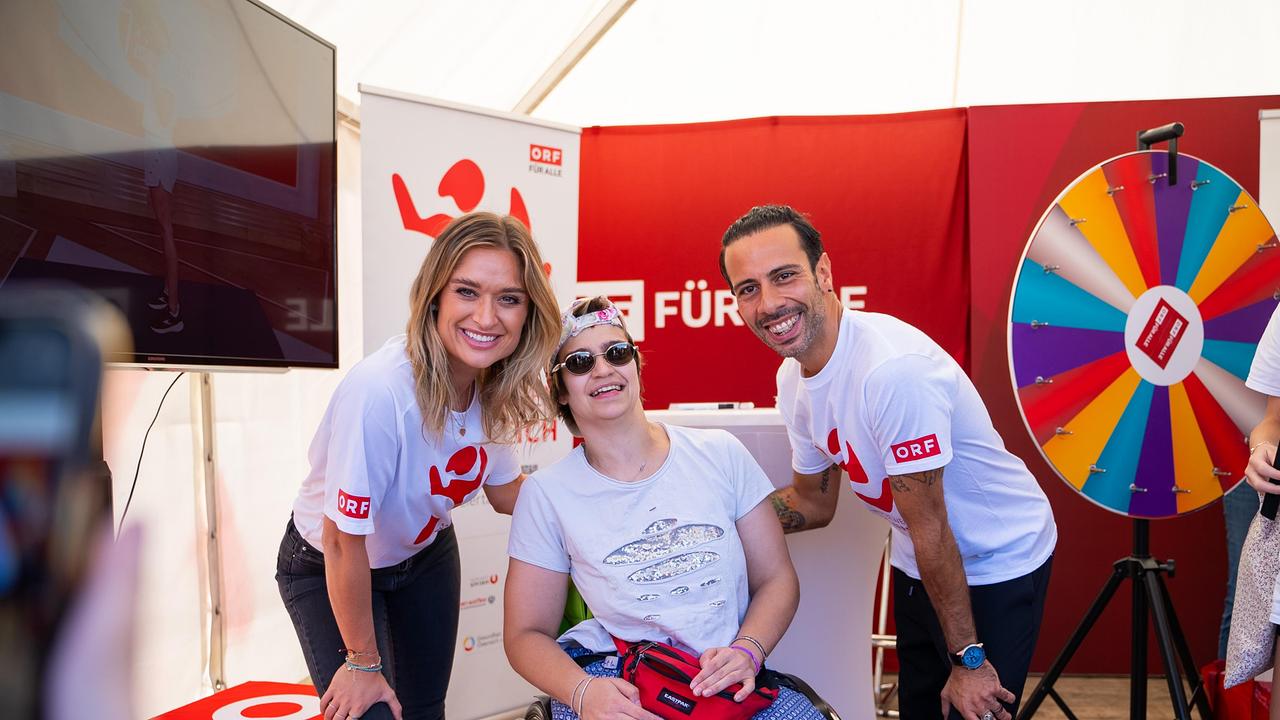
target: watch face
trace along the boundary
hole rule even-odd
[[[965,649],[962,658],[962,662],[964,666],[970,669],[975,669],[980,666],[985,660],[985,653],[983,648],[973,645]]]

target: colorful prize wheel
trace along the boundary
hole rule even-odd
[[[1142,151],[1116,157],[1089,170],[1066,188],[1044,214],[1029,241],[1015,279],[1010,308],[1009,351],[1013,383],[1024,422],[1046,460],[1067,483],[1100,507],[1134,518],[1164,518],[1189,513],[1212,504],[1241,479],[1248,452],[1244,437],[1262,417],[1265,400],[1244,386],[1257,343],[1280,297],[1280,250],[1275,233],[1251,196],[1239,184],[1209,163],[1184,154],[1177,157],[1177,185],[1168,183],[1169,155],[1163,151]]]

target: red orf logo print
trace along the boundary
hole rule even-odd
[[[445,472],[452,476],[447,485],[443,482],[440,470],[433,464],[429,470],[429,487],[431,495],[445,497],[452,501],[452,506],[456,507],[461,504],[469,494],[481,486],[484,482],[487,463],[487,454],[483,447],[467,446],[454,453],[446,463]],[[415,545],[421,543],[430,537],[439,521],[438,517],[432,516],[414,541]],[[476,470],[474,476],[465,478],[474,469]]]
[[[850,444],[846,440],[844,444],[845,450],[845,461],[838,464],[848,474],[855,493],[860,499],[875,508],[887,514],[892,512],[894,503],[888,477],[882,479],[879,494],[873,497],[859,492],[859,487],[870,489],[870,483]],[[828,437],[828,449],[831,455],[841,457],[841,444],[837,429],[832,428]]]
[[[451,166],[439,183],[437,190],[439,197],[451,197],[460,212],[467,213],[477,209],[485,191],[485,179],[480,167],[472,160],[463,158]],[[419,214],[405,182],[399,173],[392,173],[392,187],[405,229],[426,234],[433,239],[455,218],[449,214],[437,213],[425,218]],[[510,214],[520,220],[526,227],[531,229],[528,211],[519,190],[512,186],[510,193]]]

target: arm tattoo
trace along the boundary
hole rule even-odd
[[[806,518],[800,513],[787,504],[786,500],[776,493],[769,495],[774,509],[785,533],[795,532],[804,529],[807,524]]]
[[[832,466],[829,466],[821,472],[820,488],[821,494],[827,494],[829,487],[829,483]]]
[[[898,492],[903,493],[912,491],[912,486],[905,481],[910,480],[922,484],[927,487],[931,487],[942,478],[943,470],[941,467],[936,469],[890,477],[890,482],[894,492]]]

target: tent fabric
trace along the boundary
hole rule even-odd
[[[1280,36],[1280,4],[1265,0],[1172,0],[1158,5],[1091,0],[1051,3],[1010,0],[911,0],[883,3],[798,0],[784,5],[766,0],[637,0],[533,113],[536,117],[584,126],[707,121],[759,116],[881,113],[994,104],[1256,95],[1280,92],[1274,49]],[[428,0],[265,0],[267,4],[338,46],[338,93],[355,100],[357,82],[510,111],[565,47],[607,3],[603,0]]]

